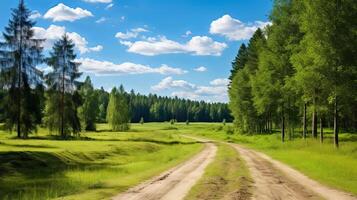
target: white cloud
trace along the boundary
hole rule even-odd
[[[106,21],[107,19],[104,17],[99,18],[101,19],[96,20],[96,23],[102,23]]]
[[[227,90],[227,86],[219,84],[224,84],[220,81],[217,81],[214,80],[209,83],[213,86],[208,86],[196,85],[187,81],[183,80],[175,80],[171,77],[166,77],[157,84],[150,88],[154,91],[172,90],[171,95],[176,96],[182,98],[186,98],[194,100],[202,100],[216,102],[227,102],[228,100]],[[216,81],[217,82],[219,83],[215,86]]]
[[[84,0],[85,2],[94,3],[110,3],[113,1],[111,0]]]
[[[112,2],[111,4],[107,5],[105,9],[107,10],[111,9],[114,5]]]
[[[207,68],[203,66],[201,66],[196,68],[193,70],[199,72],[203,72],[207,71]]]
[[[211,85],[216,86],[227,86],[229,84],[229,80],[225,78],[220,78],[218,79],[212,80],[210,83]]]
[[[170,40],[163,36],[159,36],[158,38],[152,37],[142,41],[137,41],[128,43],[120,42],[124,45],[128,46],[128,52],[130,52],[148,56],[160,55],[161,54],[183,53],[187,53],[195,55],[207,55],[220,56],[222,52],[227,46],[227,44],[214,41],[209,37],[205,36],[195,36],[191,38],[188,42],[184,44],[171,40]]]
[[[43,17],[42,16],[42,15],[39,11],[35,10],[36,11],[33,11],[29,17],[29,18],[33,20],[39,18]]]
[[[195,85],[183,80],[173,80],[173,78],[171,77],[167,77],[162,80],[156,85],[152,86],[151,89],[155,91],[161,91],[167,89],[175,88],[182,89],[193,89],[196,87]]]
[[[185,71],[179,68],[174,68],[164,64],[159,67],[152,67],[145,65],[128,62],[125,62],[120,64],[116,64],[112,62],[106,61],[99,61],[94,59],[86,58],[81,58],[76,60],[81,63],[82,63],[80,67],[81,70],[85,72],[92,73],[99,75],[111,75],[134,74],[146,74],[151,73],[164,74],[168,75],[169,74],[175,74],[177,75],[187,73],[187,71]]]
[[[125,16],[121,16],[120,19],[122,21],[124,21],[126,19]]]
[[[117,38],[125,40],[132,38],[136,38],[139,34],[139,33],[144,32],[148,32],[148,30],[143,28],[137,28],[133,29],[130,29],[132,30],[125,32],[127,33],[119,32],[114,36]]]
[[[89,48],[90,51],[98,52],[103,50],[103,46],[101,45],[96,45],[98,46]]]
[[[95,47],[88,47],[88,43],[86,39],[77,33],[75,32],[66,32],[66,28],[63,26],[50,25],[47,29],[40,27],[33,27],[35,38],[42,39],[46,39],[44,46],[45,49],[51,49],[55,41],[59,40],[65,34],[67,34],[71,40],[72,40],[75,45],[78,51],[79,50],[81,54],[93,51],[99,51],[103,49],[103,47],[99,45]]]
[[[180,98],[195,100],[199,100],[200,96],[197,94],[193,92],[187,91],[178,91],[176,92],[172,92],[171,95],[172,96]]]
[[[224,36],[230,40],[236,41],[241,40],[246,40],[250,38],[258,28],[263,28],[272,23],[268,22],[256,21],[253,23],[247,23],[249,24],[244,23],[237,19],[232,18],[231,16],[227,14],[216,20],[212,21],[212,22],[210,26],[210,33],[212,34],[216,34]]]
[[[74,9],[74,8],[69,7],[62,3],[59,3],[58,5],[48,10],[46,14],[44,16],[45,19],[51,19],[55,22],[60,21],[68,21],[72,22],[79,19],[93,16],[93,14],[89,11],[78,7]]]

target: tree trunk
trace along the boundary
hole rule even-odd
[[[316,101],[314,97],[314,101],[313,106],[314,106],[312,116],[312,134],[313,138],[317,138],[317,118],[316,105]]]
[[[61,102],[61,137],[63,138],[65,137],[64,132],[64,103],[65,87],[64,89],[65,83],[64,84],[65,78],[65,68],[63,65],[62,80],[62,89],[61,93],[62,91]],[[63,53],[64,65],[66,64],[66,60],[65,49],[63,49]]]
[[[283,143],[285,140],[285,118],[284,114],[285,116],[284,112],[284,108],[282,108],[282,119],[281,117],[282,121],[281,124],[282,122],[281,129],[281,139]]]
[[[307,118],[306,113],[307,105],[308,104],[304,103],[303,119],[303,139],[306,139],[307,129],[307,122],[306,124]]]
[[[323,133],[323,120],[321,116],[320,115],[319,121],[320,119],[320,142],[323,143],[324,136]]]
[[[18,100],[17,104],[18,108],[17,119],[17,135],[20,139],[21,135],[21,95],[21,90],[22,74],[23,62],[22,53],[23,55],[22,48],[22,28],[23,30],[22,25],[22,20],[20,20],[20,36],[19,53],[20,57],[18,69],[18,97],[17,101]]]
[[[337,96],[335,97],[334,110],[334,143],[336,148],[340,147],[339,146],[339,142],[338,133],[339,132],[338,125],[338,110],[337,106],[338,108]]]

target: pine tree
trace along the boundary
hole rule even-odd
[[[244,66],[247,61],[247,48],[245,44],[243,42],[240,47],[237,55],[232,63],[232,70],[230,71],[231,73],[229,77],[230,83],[231,84],[236,73],[241,69],[243,69]]]
[[[53,68],[52,72],[48,73],[46,77],[47,84],[49,88],[46,106],[46,112],[47,124],[51,130],[57,129],[62,138],[66,138],[70,133],[77,134],[81,130],[77,113],[77,109],[81,101],[80,96],[76,91],[77,88],[76,79],[82,75],[78,71],[78,66],[81,64],[74,61],[76,57],[74,50],[74,44],[65,34],[60,40],[55,43],[48,59],[47,60],[47,64]]]
[[[35,67],[43,61],[42,50],[41,44],[42,44],[44,40],[34,38],[34,33],[32,27],[36,24],[29,19],[31,12],[25,5],[23,0],[20,0],[18,7],[12,10],[12,16],[3,34],[5,41],[0,43],[0,70],[2,82],[1,86],[7,90],[7,94],[4,100],[8,106],[5,107],[6,127],[10,130],[16,129],[18,137],[26,138],[32,131],[36,129],[36,108],[34,111],[31,103],[35,102],[33,88],[41,83],[42,73]]]

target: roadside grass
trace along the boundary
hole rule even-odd
[[[244,162],[239,156],[237,151],[228,145],[221,143],[217,143],[218,149],[217,154],[214,160],[206,169],[204,174],[191,190],[185,199],[188,200],[195,200],[218,199],[248,199],[251,195],[250,187],[252,182],[250,176],[249,171]]]
[[[106,125],[100,124],[98,132],[88,132],[82,134],[82,139],[62,141],[58,140],[51,140],[47,130],[40,128],[37,134],[26,140],[14,139],[14,135],[0,131],[0,199],[50,199],[54,198],[63,199],[99,199],[108,198],[168,169],[189,158],[202,149],[203,145],[196,143],[190,139],[181,137],[169,131],[163,130],[164,126],[153,127],[149,126],[136,129],[137,125],[133,125],[133,131],[127,132],[109,132]]]
[[[252,148],[265,153],[273,158],[281,161],[300,171],[311,178],[329,186],[349,192],[357,195],[357,133],[340,133],[340,149],[334,148],[332,130],[330,129],[325,129],[325,139],[322,145],[318,139],[307,138],[305,141],[297,133],[292,140],[288,140],[284,143],[281,142],[279,133],[271,134],[244,135],[240,134],[232,134],[230,130],[232,129],[231,124],[224,126],[220,123],[212,124],[206,123],[200,123],[196,124],[192,123],[188,126],[181,124],[177,124],[180,133],[184,134],[188,134],[224,141],[236,143]]]

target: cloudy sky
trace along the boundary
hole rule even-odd
[[[26,5],[33,11],[32,18],[36,21],[35,34],[37,38],[43,38],[47,39],[44,45],[47,53],[50,49],[52,44],[66,32],[76,45],[78,61],[82,63],[80,70],[91,77],[95,87],[102,87],[107,90],[122,83],[127,90],[133,89],[143,94],[156,93],[160,95],[175,96],[199,100],[227,102],[227,95],[226,86],[232,61],[241,43],[246,42],[257,28],[266,26],[269,22],[268,15],[272,5],[272,0],[136,0],[25,0]],[[0,28],[2,32],[8,21],[12,8],[17,6],[17,0],[0,0]],[[39,67],[46,70],[46,66]]]

